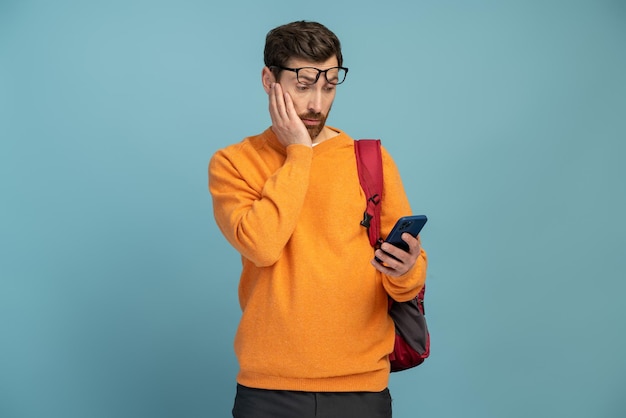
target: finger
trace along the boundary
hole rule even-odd
[[[414,237],[410,234],[406,232],[405,231],[402,235],[402,239],[412,248],[418,243],[418,238]]]
[[[371,263],[377,270],[386,275],[394,277],[398,277],[402,275],[407,271],[405,268],[397,269],[393,268],[393,267],[382,264],[375,259],[371,259]]]
[[[279,117],[278,112],[276,108],[276,101],[274,93],[272,87],[272,89],[269,94],[269,111],[272,122],[273,125],[277,125],[279,120]]]
[[[409,248],[408,253],[415,256],[419,255],[421,251],[421,244],[419,236],[415,237],[408,233],[403,233],[402,237],[403,241],[405,241]]]
[[[282,88],[279,83],[275,83],[274,88],[274,100],[276,112],[278,117],[282,120],[288,119],[285,104],[285,100]]]
[[[283,94],[283,98],[285,107],[285,113],[287,117],[287,118],[291,119],[292,116],[297,115],[292,98],[288,92],[284,92]]]
[[[408,253],[402,249],[399,248],[389,243],[383,243],[381,246],[380,250],[387,254],[397,258],[398,259],[404,261]]]
[[[282,92],[282,87],[277,83],[275,83],[272,90],[271,95],[271,107],[270,111],[272,119],[272,124],[276,127],[281,129],[286,128],[289,124],[289,118],[286,109],[284,100],[284,96]]]
[[[390,268],[394,270],[400,269],[405,262],[401,259],[402,255],[400,254],[397,255],[390,252],[384,251],[380,249],[375,252],[376,256],[382,261],[384,266]],[[394,247],[395,249],[401,251],[399,252],[403,254],[407,254],[405,252]]]

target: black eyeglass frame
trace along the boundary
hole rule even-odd
[[[328,83],[334,85],[338,85],[342,84],[345,80],[347,76],[349,68],[339,66],[333,67],[323,70],[313,67],[306,67],[292,68],[273,65],[268,68],[276,68],[282,70],[290,71],[296,73],[296,78],[298,82],[304,85],[310,86],[311,85],[315,85],[319,79],[321,74],[324,73],[325,78]],[[318,71],[314,81],[311,83],[304,83],[300,81],[299,76],[299,71],[303,69],[312,69]],[[335,83],[331,82],[328,78],[328,71],[335,69],[344,70],[345,73],[342,81]]]

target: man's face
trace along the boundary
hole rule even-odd
[[[337,86],[332,84],[328,83],[324,74],[320,74],[316,83],[312,85],[306,85],[298,81],[295,72],[284,70],[280,73],[278,81],[284,90],[289,93],[293,101],[295,109],[298,115],[304,123],[312,140],[316,138],[323,129],[334,100]],[[312,62],[294,58],[289,60],[285,67],[292,68],[313,67],[322,70],[338,66],[337,58],[334,57],[324,62]],[[305,80],[301,72],[300,81]]]

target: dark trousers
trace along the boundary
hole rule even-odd
[[[238,384],[233,411],[233,418],[392,418],[391,396],[388,389],[378,392],[308,392],[256,389],[243,386]]]

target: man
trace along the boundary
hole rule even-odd
[[[418,240],[407,234],[402,235],[410,247],[407,252],[387,244],[375,251],[370,246],[365,228],[360,225],[365,207],[365,198],[358,179],[353,140],[344,132],[325,124],[338,88],[349,70],[344,67],[340,43],[334,33],[319,23],[298,21],[275,28],[267,33],[261,82],[269,98],[270,129],[216,152],[209,163],[209,185],[217,224],[226,238],[243,257],[238,296],[243,314],[235,338],[235,350],[240,367],[233,414],[235,418],[391,417],[391,398],[387,387],[390,370],[388,356],[394,346],[394,325],[387,312],[388,295],[399,302],[414,298],[425,282],[427,260]],[[398,218],[412,213],[396,166],[387,152],[383,149],[384,193],[380,230],[386,235]]]

